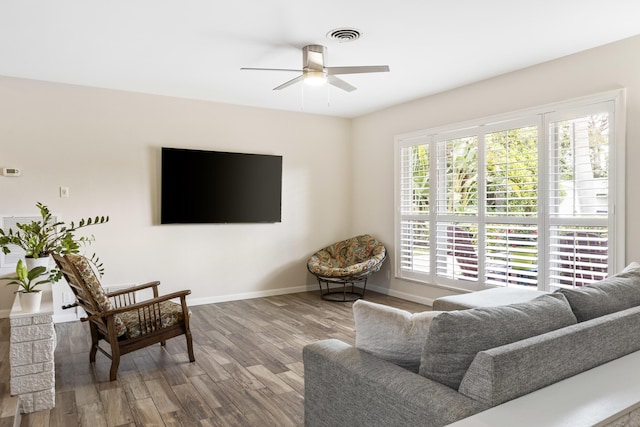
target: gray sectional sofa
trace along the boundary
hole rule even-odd
[[[621,273],[596,284],[576,289],[565,289],[521,303],[436,313],[430,318],[428,327],[416,328],[414,315],[403,317],[406,323],[372,344],[358,339],[359,305],[354,304],[356,319],[356,347],[332,338],[305,346],[303,353],[305,376],[305,426],[444,426],[636,351],[640,351],[640,264],[632,263]],[[423,341],[417,368],[389,359],[379,347],[383,345],[397,346],[397,337],[405,338],[402,331],[419,331],[427,335],[416,338]],[[385,335],[385,323],[376,323],[373,330]],[[362,319],[372,322],[372,317],[361,317],[360,329],[366,329]]]

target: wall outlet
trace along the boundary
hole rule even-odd
[[[67,291],[63,293],[63,303],[68,304],[72,303],[73,300],[72,293],[68,291]]]
[[[63,198],[68,198],[69,196],[69,187],[65,187],[61,186],[59,189],[60,193],[60,197]]]

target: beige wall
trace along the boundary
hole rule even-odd
[[[110,215],[110,223],[88,229],[98,240],[87,251],[99,253],[106,266],[105,284],[114,284],[162,280],[163,293],[190,287],[193,302],[202,302],[302,290],[307,283],[313,283],[306,270],[306,259],[316,250],[349,234],[350,190],[344,183],[350,179],[350,120],[132,93],[0,77],[0,167],[20,167],[24,175],[16,178],[0,177],[0,215],[37,215],[35,201],[41,201],[66,220],[98,215]],[[282,222],[275,224],[213,225],[159,225],[159,149],[163,146],[283,155],[283,185]],[[12,301],[11,288],[0,287],[0,315],[5,314]],[[59,198],[59,186],[69,186],[70,198]],[[0,273],[5,275],[12,270],[3,269]]]
[[[108,269],[104,282],[117,284],[160,279],[166,292],[187,287],[193,289],[192,302],[204,302],[299,290],[312,281],[306,272],[305,260],[318,248],[346,236],[368,231],[384,242],[391,255],[382,272],[373,277],[370,287],[424,303],[453,291],[390,278],[394,252],[393,147],[394,135],[574,98],[623,87],[627,88],[627,198],[627,260],[640,260],[640,246],[633,244],[640,239],[639,200],[633,192],[640,175],[632,160],[640,158],[640,64],[640,36],[350,120],[229,105],[0,77],[0,167],[22,167],[22,178],[0,178],[0,214],[35,214],[34,201],[42,201],[67,220],[95,214],[110,214],[110,223],[91,230],[98,240],[89,251],[98,251]],[[164,146],[276,154],[284,156],[283,197],[283,220],[281,224],[158,226],[159,147]],[[10,307],[11,291],[0,286],[0,315]],[[71,198],[58,198],[58,186],[69,186]]]
[[[640,230],[640,198],[636,197],[634,184],[640,181],[640,170],[635,165],[635,160],[640,159],[640,53],[640,36],[639,36],[467,86],[397,106],[355,119],[353,123],[353,137],[354,175],[354,231],[373,230],[389,249],[392,260],[384,266],[388,269],[392,267],[395,250],[394,237],[394,136],[398,134],[471,120],[493,115],[571,99],[620,88],[627,88],[626,164],[628,193],[626,199],[626,261],[640,260]],[[427,302],[439,296],[453,293],[453,291],[391,278],[386,284],[378,284],[393,294]],[[425,79],[430,74],[425,70]]]

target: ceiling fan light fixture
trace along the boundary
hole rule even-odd
[[[267,68],[241,68],[241,70],[256,70],[298,72],[303,72],[298,76],[283,83],[272,90],[281,90],[302,81],[309,85],[319,85],[328,84],[348,92],[356,91],[356,87],[337,77],[337,75],[388,72],[390,71],[388,65],[365,66],[342,66],[332,67],[326,65],[327,57],[327,50],[326,46],[320,45],[307,45],[302,48],[302,70],[277,68],[279,69]]]
[[[307,84],[311,86],[318,86],[327,83],[327,75],[324,71],[314,70],[309,70],[304,73],[303,81]]]

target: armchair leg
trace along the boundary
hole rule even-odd
[[[192,336],[189,329],[188,328],[186,332],[185,333],[189,358],[190,363],[191,362],[195,362],[195,358],[193,349]]]
[[[112,350],[111,355],[112,361],[110,371],[110,381],[115,381],[117,378],[117,373],[119,366],[120,358],[120,354],[119,349],[116,344],[114,347],[112,344]]]
[[[99,340],[97,328],[93,322],[90,322],[90,326],[91,338],[92,341],[91,346],[89,357],[90,357],[90,363],[94,363],[96,359],[96,355],[98,348],[98,344]]]
[[[117,378],[117,373],[119,365],[119,355],[117,358],[113,358],[110,370],[110,381],[115,381]]]

